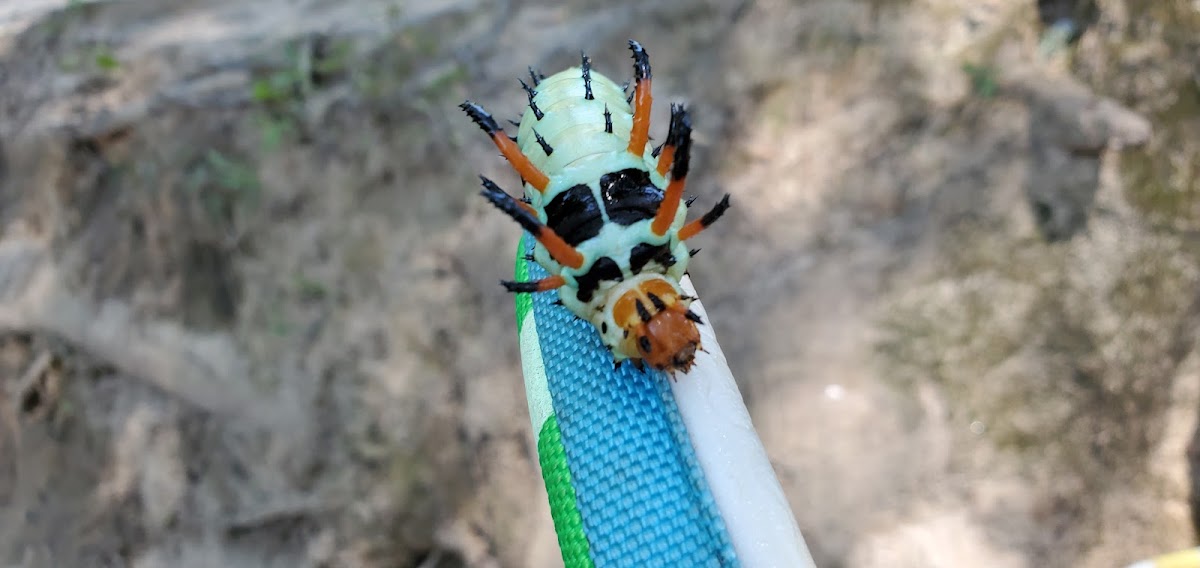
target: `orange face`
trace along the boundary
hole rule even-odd
[[[690,313],[673,287],[663,279],[650,279],[622,295],[613,306],[614,321],[626,331],[625,348],[626,353],[639,353],[642,359],[657,369],[671,372],[678,371],[687,372],[693,364],[695,352],[700,347],[700,338],[696,323],[698,318]]]

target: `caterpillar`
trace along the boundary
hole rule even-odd
[[[468,100],[459,106],[487,134],[521,178],[526,193],[519,201],[483,175],[481,195],[527,230],[537,240],[532,256],[551,276],[528,282],[500,281],[510,293],[539,293],[557,290],[562,306],[594,325],[618,366],[626,360],[671,373],[689,371],[701,346],[698,328],[704,321],[688,307],[695,298],[685,294],[679,283],[693,254],[684,243],[714,223],[730,206],[728,193],[701,218],[687,222],[688,201],[682,200],[690,161],[692,122],[687,107],[672,103],[667,136],[662,145],[650,148],[651,71],[648,53],[636,40],[628,41],[635,67],[633,93],[592,69],[589,57],[581,53],[582,64],[547,77],[529,68],[530,84],[519,78],[529,103],[519,123],[516,137],[510,137],[484,108]]]

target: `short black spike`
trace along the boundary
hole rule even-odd
[[[523,89],[527,93],[527,97],[531,100],[537,95],[537,91],[522,79],[518,77],[518,80]]]
[[[698,199],[698,196],[689,196],[685,201],[686,206],[691,207],[694,202]]]
[[[693,257],[701,251],[700,247],[695,249],[691,249],[689,252],[689,257]]]
[[[636,302],[636,307],[638,314],[640,318],[643,322],[649,322],[651,318],[651,315],[645,307],[639,298]]]
[[[665,143],[657,146],[653,148],[651,156],[656,158],[660,155],[662,150],[665,145]]]
[[[544,113],[538,108],[534,99],[538,92],[531,87],[522,80],[518,79],[522,87],[527,94],[528,102],[530,108],[534,113],[536,120],[540,120],[544,117]]]
[[[523,256],[524,260],[531,262],[535,261],[535,258],[533,254],[526,254]]]
[[[690,310],[685,313],[685,317],[690,320],[698,324],[702,324],[704,323],[701,317]]]
[[[534,135],[536,140],[543,150],[547,156],[551,155],[554,150],[539,133],[535,130],[533,130]]]
[[[532,66],[528,66],[528,71],[534,87],[540,84],[541,80],[545,79],[545,75],[538,73]]]
[[[613,133],[612,117],[606,102],[604,111],[605,125],[605,133]]]
[[[511,119],[507,119],[507,122],[514,126],[514,127],[519,128],[520,126],[520,122]]]
[[[594,96],[592,91],[591,78],[590,74],[591,68],[590,58],[586,54],[581,51],[582,69],[582,78],[584,83],[585,91],[584,100],[594,100]]]

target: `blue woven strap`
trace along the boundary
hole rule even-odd
[[[557,293],[532,293],[533,310],[553,406],[578,502],[578,507],[594,563],[599,567],[738,567],[738,562],[723,522],[699,466],[666,377],[660,372],[638,371],[629,363],[614,371],[612,358],[590,323],[577,319],[561,306],[554,304]],[[548,275],[538,264],[528,262],[528,274],[531,281]]]

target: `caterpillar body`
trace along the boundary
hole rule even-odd
[[[626,359],[672,373],[689,370],[701,345],[697,325],[704,322],[688,308],[693,300],[679,286],[691,255],[685,242],[718,219],[730,205],[728,194],[700,219],[687,222],[688,203],[682,200],[690,160],[691,122],[687,108],[672,103],[668,135],[660,148],[650,148],[651,73],[648,55],[641,45],[630,39],[635,79],[633,95],[591,68],[589,57],[582,55],[582,64],[546,78],[530,69],[531,84],[520,81],[528,96],[528,106],[519,124],[516,138],[510,138],[485,109],[467,100],[460,106],[489,136],[524,181],[525,197],[519,201],[484,177],[482,196],[521,224],[537,241],[533,257],[551,276],[533,282],[501,282],[510,292],[535,293],[557,290],[563,307],[594,325],[619,366]]]

